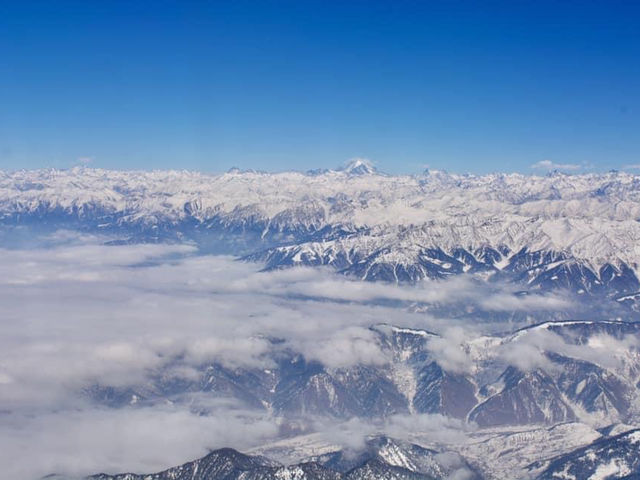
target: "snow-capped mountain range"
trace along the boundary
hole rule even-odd
[[[640,323],[614,322],[566,321],[542,323],[500,336],[484,336],[465,341],[459,346],[470,362],[465,368],[451,363],[451,359],[442,355],[442,337],[429,331],[380,325],[370,327],[390,359],[388,364],[330,368],[318,362],[308,361],[297,352],[278,352],[274,368],[231,368],[218,364],[202,365],[199,378],[179,383],[159,373],[154,381],[136,388],[119,389],[102,386],[86,392],[93,400],[114,407],[139,406],[161,402],[180,402],[186,392],[201,392],[211,398],[232,398],[236,404],[278,415],[291,433],[278,442],[255,449],[249,458],[227,449],[204,458],[200,466],[191,463],[150,477],[143,475],[97,476],[91,478],[108,480],[219,478],[374,479],[515,478],[554,478],[554,472],[596,471],[614,462],[609,473],[640,473],[640,465],[636,461],[639,442],[632,443],[593,461],[589,448],[603,449],[606,441],[621,442],[616,435],[634,428],[640,414],[637,384],[640,380]],[[306,423],[311,418],[344,421],[362,419],[373,434],[365,446],[346,451]],[[466,431],[450,438],[441,433],[408,427],[422,415],[443,419]],[[384,438],[386,429],[410,437],[410,441]],[[565,478],[591,478],[576,472]],[[451,467],[466,472],[453,477]],[[211,475],[212,469],[228,473]]]
[[[394,415],[435,414],[472,423],[481,428],[504,427],[522,425],[553,425],[558,423],[579,421],[598,426],[630,421],[640,415],[640,399],[636,386],[640,380],[640,323],[568,321],[538,324],[503,336],[483,336],[457,343],[427,331],[381,325],[372,326],[370,330],[388,361],[382,365],[360,364],[349,367],[333,367],[307,359],[297,351],[277,349],[279,342],[274,338],[273,368],[234,368],[218,363],[201,365],[198,378],[177,382],[161,370],[147,384],[116,389],[107,385],[95,386],[84,393],[94,401],[112,407],[182,401],[186,393],[203,392],[209,397],[232,398],[239,405],[273,414],[293,422],[308,415],[338,419],[362,418],[383,420]],[[444,349],[460,349],[454,356],[440,353]]]
[[[263,456],[243,454],[232,449],[222,449],[214,451],[204,457],[155,474],[96,474],[85,480],[314,480],[426,480],[449,479],[477,480],[484,478],[458,454],[450,451],[438,452],[418,445],[381,436],[370,438],[364,448],[359,451],[334,450],[320,456],[310,457],[299,463],[286,466]],[[603,434],[587,445],[527,466],[527,478],[539,480],[565,479],[572,480],[636,479],[640,474],[640,457],[638,453],[640,442],[640,429],[630,429],[621,433]],[[529,431],[505,435],[504,442],[514,447],[531,442],[562,438],[549,432]],[[504,469],[499,478],[520,478],[515,470]],[[548,445],[540,444],[537,451],[552,453]],[[584,440],[588,441],[592,434],[578,429],[574,433],[588,435]],[[490,442],[477,441],[478,451],[483,451],[482,445]],[[53,476],[51,480],[68,480],[63,477]]]
[[[424,278],[440,278],[459,273],[506,276],[538,288],[566,287],[579,293],[604,293],[630,296],[639,290],[638,271],[640,260],[640,176],[615,171],[603,174],[530,176],[518,174],[460,175],[430,170],[414,176],[394,176],[378,173],[370,163],[357,159],[342,169],[305,172],[267,173],[234,169],[218,176],[186,171],[115,171],[84,168],[6,172],[0,173],[0,216],[3,224],[77,228],[125,236],[127,241],[194,241],[204,247],[266,262],[268,269],[299,265],[330,265],[340,271],[368,280],[415,281]]]
[[[580,310],[547,309],[481,312],[462,296],[457,303],[402,303],[411,310],[459,320],[489,318],[505,328],[473,338],[383,323],[370,325],[367,332],[386,361],[340,367],[307,357],[278,338],[262,337],[270,366],[233,366],[214,361],[201,364],[185,378],[172,376],[169,367],[181,370],[183,358],[177,355],[139,384],[113,385],[103,382],[83,387],[80,396],[101,407],[131,409],[162,404],[186,404],[203,415],[211,414],[193,398],[226,399],[249,411],[276,418],[285,433],[275,442],[244,453],[229,449],[216,450],[205,457],[155,474],[97,474],[94,480],[326,479],[619,478],[640,473],[637,426],[640,415],[640,322],[636,322],[640,308],[640,176],[617,172],[603,174],[530,176],[517,174],[465,175],[431,172],[410,176],[392,176],[377,172],[371,163],[359,158],[341,169],[275,173],[232,170],[219,176],[185,171],[118,171],[87,169],[0,172],[0,240],[25,232],[72,229],[98,236],[104,243],[181,242],[196,244],[202,252],[223,252],[276,269],[298,266],[328,266],[355,279],[403,283],[465,275],[489,292],[492,286],[513,283],[508,296],[522,298],[539,289],[543,299],[585,298]],[[315,427],[317,420],[337,423],[356,420],[370,426],[367,444],[352,451],[326,441]],[[449,441],[408,427],[426,417],[454,423],[463,433]],[[511,332],[504,321],[526,315],[525,327]],[[400,440],[385,430],[395,421],[401,424],[392,431],[407,434]],[[581,320],[569,319],[578,310]]]
[[[156,474],[124,474],[114,475],[100,474],[92,476],[88,480],[281,480],[430,480],[449,476],[456,472],[464,472],[464,479],[475,480],[480,478],[457,454],[444,455],[440,452],[381,436],[371,438],[362,450],[356,452],[344,450],[331,451],[321,456],[310,458],[297,464],[285,466],[263,456],[245,455],[231,449],[223,449],[214,451],[202,458]]]

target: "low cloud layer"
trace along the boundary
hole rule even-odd
[[[207,415],[199,415],[184,408],[161,406],[127,409],[80,408],[29,415],[14,414],[7,418],[6,413],[0,420],[0,462],[3,466],[3,477],[10,479],[35,479],[51,473],[61,473],[81,476],[89,473],[130,471],[145,473],[168,468],[205,455],[212,449],[233,445],[246,449],[276,436],[279,428],[273,420],[249,411],[236,410],[224,403]]]
[[[425,313],[411,313],[405,307],[411,304],[465,302],[491,311],[548,310],[572,306],[570,301],[554,295],[515,295],[507,286],[480,287],[467,277],[406,287],[355,281],[321,269],[303,268],[263,273],[258,265],[240,262],[228,257],[199,255],[193,247],[182,245],[142,245],[102,246],[97,238],[61,232],[47,241],[54,246],[26,250],[0,249],[0,303],[3,309],[0,330],[0,464],[11,465],[8,478],[33,478],[54,472],[85,474],[101,471],[154,471],[201,456],[210,448],[229,446],[246,450],[278,436],[280,419],[241,410],[225,402],[206,405],[207,415],[198,415],[197,409],[175,405],[150,405],[115,410],[93,406],[79,393],[95,384],[119,387],[144,384],[149,375],[159,371],[177,378],[196,378],[198,366],[215,361],[232,368],[271,368],[273,348],[289,348],[334,369],[360,364],[382,365],[389,361],[368,326],[383,323],[430,330],[441,336],[432,338],[427,347],[444,369],[459,373],[469,372],[473,362],[463,344],[482,330],[482,324],[464,328],[454,319],[439,319]],[[400,436],[407,431],[436,429],[437,418],[393,418],[387,426],[388,434]],[[458,426],[438,425],[438,432],[449,434]]]
[[[503,361],[524,371],[530,371],[539,368],[550,370],[556,368],[549,357],[548,353],[557,354],[572,359],[589,362],[614,371],[624,369],[627,364],[633,364],[631,356],[636,358],[640,345],[640,341],[636,336],[626,335],[622,338],[616,338],[610,335],[602,333],[591,336],[586,343],[577,343],[563,337],[545,328],[534,328],[517,336],[514,340],[505,342],[497,351]]]

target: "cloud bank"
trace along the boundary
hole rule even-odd
[[[218,362],[230,368],[271,368],[275,349],[289,348],[330,368],[344,368],[358,364],[383,365],[389,361],[369,327],[381,323],[435,331],[441,336],[432,338],[427,346],[435,359],[447,370],[462,374],[472,369],[472,360],[463,344],[483,330],[481,323],[463,328],[458,320],[437,318],[427,313],[412,313],[406,307],[414,304],[460,302],[478,305],[493,312],[570,307],[572,302],[555,295],[515,295],[507,286],[483,289],[469,278],[461,277],[445,282],[424,282],[412,288],[355,281],[321,269],[303,268],[263,273],[260,265],[239,262],[229,257],[200,255],[189,245],[100,245],[100,239],[59,232],[49,248],[0,249],[0,303],[3,307],[0,328],[0,461],[10,478],[34,478],[54,472],[86,474],[102,471],[155,471],[202,456],[208,449],[229,446],[244,450],[279,436],[282,420],[263,412],[247,411],[220,399],[194,397],[184,404],[148,404],[112,410],[91,403],[82,392],[94,385],[121,387],[146,384],[151,376],[161,372],[169,378],[196,379],[203,364]],[[395,417],[385,426],[391,435],[402,436],[402,431],[434,430],[438,420]],[[458,427],[445,423],[438,430],[449,434]]]

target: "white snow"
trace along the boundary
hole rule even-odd
[[[178,221],[190,216],[201,222],[217,215],[229,222],[263,218],[269,229],[278,229],[291,225],[319,228],[326,225],[339,225],[354,229],[365,227],[372,229],[366,238],[357,237],[358,245],[368,251],[390,243],[408,248],[399,257],[406,257],[414,246],[447,248],[459,247],[506,246],[513,252],[521,249],[566,251],[576,258],[588,260],[593,266],[622,262],[633,265],[640,262],[640,176],[616,172],[606,174],[531,176],[517,174],[461,175],[433,172],[418,176],[394,176],[379,174],[364,160],[356,159],[344,169],[311,175],[295,172],[274,173],[240,172],[213,175],[184,171],[117,171],[81,168],[66,170],[0,171],[0,215],[28,214],[37,211],[76,211],[79,216],[90,216],[94,210],[119,215],[122,222],[152,224]],[[348,251],[349,240],[340,245]]]
[[[631,473],[631,471],[625,463],[619,459],[613,459],[606,463],[599,464],[594,473],[590,476],[588,480],[603,480],[611,478],[618,478],[623,477]]]

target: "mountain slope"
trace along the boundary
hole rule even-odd
[[[617,479],[624,478],[631,479],[640,477],[640,430],[635,429],[612,437],[600,439],[589,445],[578,449],[572,452],[551,460],[546,468],[536,478],[543,480],[561,478],[569,480],[589,479]]]
[[[399,442],[385,437],[371,438],[362,452],[338,451],[315,458],[311,461],[288,466],[282,466],[263,457],[245,455],[228,448],[214,451],[202,458],[155,474],[138,474],[126,473],[113,475],[99,474],[90,476],[85,480],[374,480],[429,480],[442,479],[457,471],[466,473],[466,479],[480,478],[469,469],[461,459],[453,463],[450,458],[445,464],[439,462],[437,452],[404,442]]]
[[[462,273],[490,276],[504,276],[537,288],[566,288],[585,294],[605,294],[630,295],[639,292],[638,269],[640,262],[640,177],[615,171],[607,174],[530,176],[516,174],[460,175],[433,172],[412,176],[393,176],[381,174],[364,161],[358,160],[342,169],[306,173],[288,172],[273,174],[233,170],[220,176],[181,171],[128,172],[86,169],[0,172],[0,221],[6,228],[20,226],[40,229],[75,228],[117,236],[119,241],[195,241],[206,251],[222,251],[266,262],[268,269],[299,265],[330,265],[342,272],[369,280],[414,281],[424,278],[443,278]]]
[[[380,421],[396,415],[431,414],[472,421],[484,428],[524,425],[549,425],[580,420],[598,426],[627,421],[637,412],[640,371],[640,323],[618,322],[564,321],[539,324],[507,334],[450,342],[438,334],[421,330],[378,324],[369,329],[375,336],[371,347],[379,350],[387,363],[372,365],[360,364],[337,368],[327,366],[319,361],[310,361],[297,351],[278,349],[279,343],[274,339],[273,365],[267,371],[260,367],[232,368],[215,363],[205,363],[198,369],[198,376],[178,382],[158,372],[149,383],[124,387],[96,385],[83,393],[95,403],[112,407],[188,402],[192,395],[203,393],[209,398],[232,399],[238,406],[275,415],[293,422],[308,415],[342,420],[358,418]],[[516,364],[528,356],[536,363],[527,368]],[[447,360],[453,355],[455,359],[465,361],[465,370]],[[515,352],[515,360],[508,352]]]

